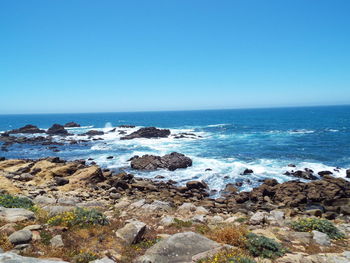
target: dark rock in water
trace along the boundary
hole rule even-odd
[[[116,128],[114,128],[110,130],[106,133],[112,133],[116,131]]]
[[[55,124],[47,130],[47,134],[54,135],[68,135],[68,131],[61,125],[59,124]]]
[[[346,172],[346,178],[350,178],[350,169],[347,169]]]
[[[115,157],[113,156],[109,156],[105,159],[113,159]]]
[[[192,166],[192,160],[184,155],[179,153],[173,152],[173,153],[163,156],[163,157],[151,155],[145,155],[141,157],[136,156],[131,159],[131,168],[139,170],[155,170],[159,168],[167,169],[171,171],[173,171],[180,168],[186,168],[190,166]]]
[[[45,133],[45,131],[40,129],[36,126],[32,125],[27,125],[23,127],[21,127],[21,128],[9,131],[8,134],[25,133],[33,134],[36,133]]]
[[[121,136],[122,135],[128,134],[126,132],[121,130],[122,131],[118,131],[118,132]]]
[[[61,186],[65,185],[69,183],[69,180],[65,178],[59,177],[55,177],[55,181],[57,186]]]
[[[203,181],[190,181],[186,183],[186,187],[191,190],[192,189],[208,189],[208,185]]]
[[[88,158],[88,161],[95,160],[92,158]]]
[[[317,173],[319,174],[317,175],[320,175],[322,177],[325,175],[332,175],[333,173],[329,171],[321,171]]]
[[[158,175],[154,177],[156,178],[154,179],[164,179],[165,177],[160,175]]]
[[[238,190],[234,185],[235,184],[228,183],[230,184],[227,184],[222,192],[221,192],[223,196],[225,196],[235,194],[239,191]]]
[[[131,125],[121,125],[117,127],[121,128],[134,128],[137,126]]]
[[[7,159],[4,157],[0,157],[0,161],[5,161]]]
[[[75,122],[69,122],[65,124],[64,127],[74,128],[75,127],[81,127],[81,125]]]
[[[138,138],[165,138],[169,136],[171,132],[167,129],[158,129],[154,127],[145,127],[147,128],[142,128],[126,136],[122,137],[121,136],[121,140],[128,140]]]
[[[243,184],[243,182],[237,182],[234,184],[238,187],[241,187]]]
[[[91,130],[87,132],[83,135],[93,136],[100,135],[104,135],[104,132],[103,131]]]
[[[211,168],[207,168],[207,169],[204,170],[206,171],[212,171],[212,169]]]
[[[246,169],[243,171],[243,175],[246,175],[254,173],[252,169]]]
[[[292,176],[308,180],[314,180],[318,179],[314,174],[313,176],[312,170],[308,170],[304,169],[307,171],[303,171],[299,170],[291,173],[291,177]]]
[[[294,164],[288,164],[288,167],[296,167],[296,165]]]

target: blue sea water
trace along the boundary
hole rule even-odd
[[[105,139],[98,141],[90,141],[83,144],[58,146],[60,152],[54,152],[46,146],[20,145],[14,145],[8,148],[8,152],[0,152],[0,156],[4,156],[8,158],[38,158],[50,156],[57,156],[67,159],[84,159],[93,158],[100,166],[108,168],[130,170],[128,159],[135,155],[151,154],[162,155],[175,151],[183,153],[193,159],[193,167],[177,170],[172,172],[163,170],[148,172],[130,171],[138,176],[152,178],[158,175],[177,181],[181,184],[189,180],[205,180],[212,189],[221,190],[227,183],[251,180],[242,186],[241,190],[248,190],[258,184],[259,179],[274,178],[281,182],[296,179],[282,174],[288,170],[310,168],[317,172],[323,170],[331,170],[335,176],[345,177],[346,169],[350,169],[350,106],[330,106],[328,107],[315,107],[225,110],[155,112],[111,113],[69,114],[4,115],[0,115],[0,132],[21,127],[27,124],[32,124],[44,129],[48,128],[54,123],[64,124],[73,120],[84,127],[69,129],[70,133],[79,134],[91,129],[107,131],[114,127],[125,124],[136,125],[136,129],[122,129],[129,133],[143,126],[153,126],[171,129],[172,134],[183,132],[193,133],[201,137],[195,138],[176,139],[174,138],[121,140],[118,132],[97,136]],[[254,174],[249,176],[240,174],[247,168],[254,169]],[[296,164],[296,168],[287,167],[291,163]],[[112,155],[113,159],[105,159]],[[333,170],[339,167],[339,172]],[[208,167],[212,171],[205,171]],[[70,138],[79,138],[76,135]]]

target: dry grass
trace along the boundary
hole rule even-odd
[[[243,226],[236,226],[230,225],[232,226],[226,226],[217,228],[207,233],[208,238],[209,238],[218,242],[230,245],[237,247],[244,248],[246,243],[246,239],[247,229]]]

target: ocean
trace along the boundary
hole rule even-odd
[[[245,182],[239,190],[249,190],[256,186],[265,178],[274,178],[281,182],[296,179],[283,174],[287,171],[308,168],[316,172],[326,170],[332,171],[335,176],[346,178],[346,169],[350,169],[350,106],[330,106],[326,107],[310,107],[288,108],[219,110],[152,112],[114,113],[0,115],[0,132],[21,127],[27,124],[33,124],[45,130],[55,123],[64,124],[71,121],[79,123],[82,127],[69,129],[69,133],[74,133],[74,137],[82,139],[76,135],[92,129],[107,131],[119,125],[136,125],[134,129],[122,129],[129,133],[141,127],[150,126],[170,129],[173,134],[184,132],[196,134],[196,138],[175,139],[175,138],[121,140],[118,132],[97,136],[104,140],[90,141],[82,144],[58,146],[59,151],[55,152],[47,146],[38,146],[22,144],[9,146],[7,151],[0,151],[0,155],[9,158],[28,158],[33,159],[51,156],[57,156],[68,160],[93,158],[95,162],[105,168],[130,172],[140,177],[151,178],[161,175],[167,180],[171,179],[183,184],[190,180],[205,180],[212,190],[222,190],[227,183]],[[132,156],[145,154],[164,155],[175,151],[185,154],[193,160],[193,167],[172,171],[160,170],[148,172],[142,172],[130,170],[128,161]],[[241,175],[246,168],[252,169],[255,174]],[[288,164],[295,164],[296,168],[289,167]],[[114,155],[113,159],[106,158]]]

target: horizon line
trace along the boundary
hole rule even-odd
[[[272,109],[295,108],[301,108],[324,107],[333,107],[350,106],[350,102],[349,104],[327,104],[309,105],[305,105],[283,106],[270,106],[252,107],[222,108],[208,108],[200,109],[166,110],[147,110],[125,111],[107,111],[85,112],[60,112],[34,113],[0,113],[0,116],[9,115],[39,115],[70,114],[95,114],[118,113],[145,113],[150,112],[148,113],[155,112],[179,112],[202,111],[209,111],[232,110],[249,110],[268,109]]]

